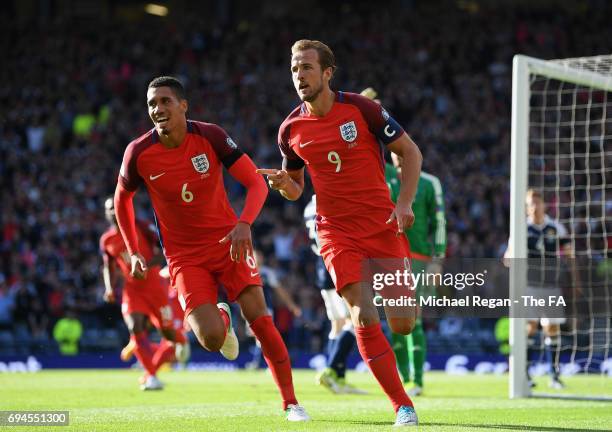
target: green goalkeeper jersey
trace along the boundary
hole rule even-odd
[[[446,249],[446,223],[444,207],[444,199],[441,184],[438,178],[422,171],[418,183],[416,196],[412,206],[415,217],[415,223],[411,228],[405,231],[410,243],[411,252],[428,257],[444,257]],[[385,171],[387,184],[390,190],[391,199],[395,202],[399,193],[400,182],[395,168],[389,164],[386,164]]]
[[[390,191],[391,199],[395,204],[399,193],[400,187],[400,182],[396,168],[391,164],[385,162],[385,177],[387,185]]]

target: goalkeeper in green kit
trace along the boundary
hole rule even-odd
[[[445,257],[446,245],[446,222],[444,208],[444,199],[441,184],[438,178],[422,171],[418,183],[417,193],[412,207],[415,217],[414,225],[405,231],[409,240],[413,275],[425,270],[429,273],[439,273],[440,266],[435,260]],[[423,371],[426,355],[426,339],[422,324],[422,319],[418,316],[414,330],[407,336],[393,333],[391,342],[396,358],[397,366],[405,385],[411,385],[406,391],[411,396],[421,395],[423,391]],[[385,172],[387,184],[390,190],[392,200],[395,202],[400,186],[399,177],[400,161],[394,160],[395,167],[386,163]],[[429,287],[419,284],[416,289],[416,298],[426,295],[435,295],[435,287]],[[376,101],[376,93],[371,87],[360,93],[365,96]],[[410,368],[413,372],[413,382],[410,384]]]

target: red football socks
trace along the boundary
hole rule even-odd
[[[228,314],[225,310],[221,309],[219,309],[220,315],[224,323],[225,332],[224,335],[224,340],[227,333],[229,330],[230,322],[230,318]]]
[[[175,355],[175,348],[173,344],[167,340],[163,339],[159,345],[152,358],[152,362],[156,372],[164,363],[168,362],[172,362],[176,360]]]
[[[385,337],[381,329],[381,324],[377,323],[366,327],[355,327],[358,348],[361,356],[368,366],[390,400],[396,413],[401,406],[414,406],[404,389],[397,370],[395,359],[391,346]]]
[[[260,343],[264,357],[274,378],[276,384],[280,391],[283,401],[283,409],[286,409],[289,404],[297,404],[292,379],[292,373],[289,355],[286,346],[272,320],[269,314],[258,318],[250,323],[250,327]]]
[[[137,358],[145,370],[149,375],[155,375],[157,369],[153,363],[153,351],[150,344],[148,339],[147,332],[141,332],[134,335],[131,335],[130,340],[134,342],[135,346],[134,353]]]

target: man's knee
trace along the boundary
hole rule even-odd
[[[223,345],[225,337],[223,333],[216,333],[214,334],[210,334],[205,336],[204,341],[204,348],[210,351],[215,352],[220,350]]]
[[[341,291],[341,294],[348,304],[352,321],[355,327],[365,327],[379,323],[379,319],[378,312],[372,301],[372,295],[367,291],[358,283],[346,285]]]
[[[223,345],[225,339],[225,335],[223,331],[204,331],[200,327],[192,329],[202,347],[209,351],[214,352],[219,351]]]
[[[406,318],[407,317],[401,318],[395,318],[391,317],[393,318],[388,318],[388,322],[390,327],[393,332],[398,334],[407,335],[411,333],[415,327],[416,323],[416,319],[412,317]]]
[[[216,306],[211,304],[204,304],[195,309],[188,315],[187,319],[196,337],[201,345],[207,350],[215,352],[221,348],[225,339],[226,330],[225,325]]]
[[[132,334],[138,334],[146,330],[145,323],[146,323],[144,315],[139,314],[132,314],[125,320],[128,330]]]
[[[353,321],[354,327],[366,327],[377,324],[381,321],[380,320],[378,314],[375,309],[372,311],[365,308],[352,308]]]

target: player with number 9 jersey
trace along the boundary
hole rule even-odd
[[[300,104],[279,127],[278,144],[288,170],[297,170],[307,166],[317,197],[317,231],[321,247],[321,253],[338,291],[348,284],[361,280],[361,261],[367,258],[401,258],[409,256],[409,247],[405,236],[397,236],[393,226],[385,223],[394,209],[385,180],[383,147],[379,143],[389,144],[405,133],[401,126],[378,104],[358,94],[337,91],[330,111],[323,117],[309,113],[304,103]],[[343,250],[356,251],[352,253],[339,254]]]
[[[283,158],[282,169],[261,169],[257,171],[267,176],[269,185],[290,200],[297,200],[303,193],[305,167],[309,172],[317,198],[316,225],[321,255],[338,292],[348,304],[360,354],[389,398],[396,413],[396,426],[416,425],[418,421],[415,410],[399,379],[392,350],[382,331],[378,312],[374,306],[372,286],[364,272],[373,259],[385,259],[384,272],[409,270],[409,246],[403,231],[412,225],[414,217],[411,207],[415,195],[422,157],[418,147],[391,116],[379,105],[364,96],[330,89],[330,82],[336,69],[334,53],[323,42],[303,39],[295,42],[291,50],[291,72],[293,84],[302,102],[283,122],[279,128],[278,143]],[[385,180],[381,141],[389,150],[403,157],[402,182],[397,203],[391,202]],[[393,307],[389,304],[385,309],[390,329],[397,333],[408,334],[415,325],[415,307]],[[383,296],[412,295],[408,286],[399,286],[379,292]]]

